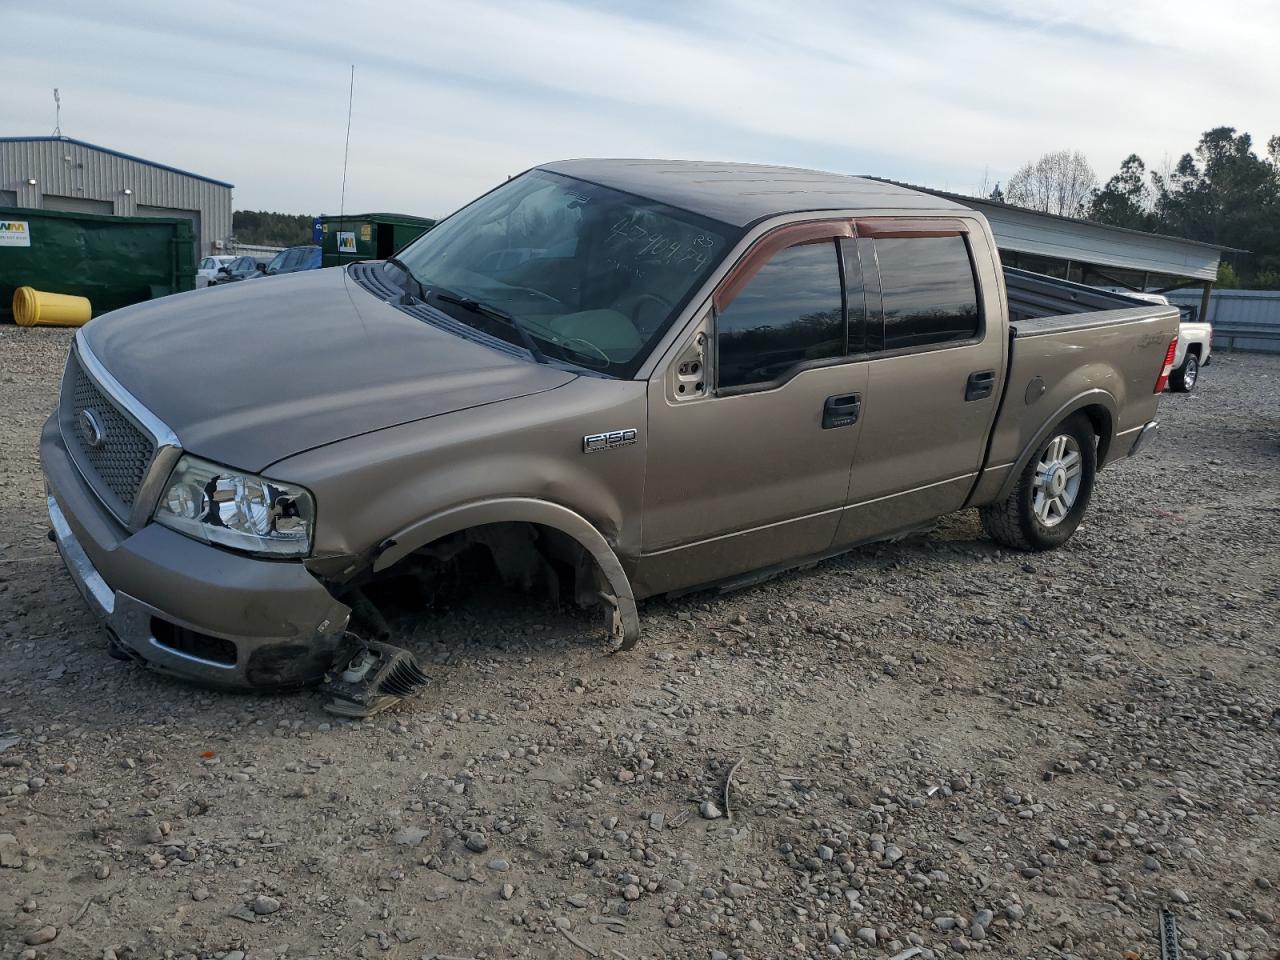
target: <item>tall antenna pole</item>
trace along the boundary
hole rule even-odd
[[[60,121],[60,96],[58,88],[53,88],[53,96],[55,103],[55,128],[53,132],[53,136],[57,137],[61,136]]]
[[[348,119],[344,152],[344,159],[340,200],[340,222],[345,214],[345,188],[347,176],[352,110],[354,82],[354,63],[351,67],[349,90]]]

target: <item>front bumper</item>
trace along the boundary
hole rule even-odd
[[[121,648],[154,669],[214,686],[239,689],[277,689],[301,686],[319,680],[330,666],[350,614],[299,561],[256,559],[198,542],[152,522],[132,534],[119,525],[90,490],[66,452],[55,416],[47,422],[41,437],[41,458],[48,487],[48,510],[57,547],[78,590]]]

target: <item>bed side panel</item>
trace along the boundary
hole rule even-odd
[[[1143,307],[1128,311],[1113,311],[1023,322],[1013,326],[1008,386],[992,437],[988,465],[970,503],[975,506],[1001,498],[1011,488],[1031,446],[1046,431],[1076,410],[1094,406],[1105,412],[1109,436],[1103,437],[1107,461],[1126,455],[1137,430],[1154,418],[1159,398],[1152,392],[1169,342],[1177,333],[1177,309]]]

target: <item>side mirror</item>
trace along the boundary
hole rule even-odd
[[[218,268],[217,273],[221,275],[228,276],[230,275],[230,267],[225,265]]]

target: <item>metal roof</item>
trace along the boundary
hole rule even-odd
[[[1093,221],[1037,211],[1005,203],[885,180],[891,183],[959,202],[983,214],[987,219],[1000,249],[1094,265],[1215,281],[1221,252],[1246,252],[1233,247],[1098,223]]]
[[[778,214],[825,210],[884,209],[944,211],[960,209],[961,205],[931,194],[886,181],[790,167],[721,162],[627,159],[580,159],[547,163],[539,168],[648,198],[741,228]]]
[[[1102,223],[1084,218],[1070,217],[1052,213],[1033,210],[998,201],[959,194],[877,177],[870,178],[953,200],[967,206],[986,209],[992,207],[1025,210],[1038,216],[1071,223],[1084,224],[1111,231],[1175,241],[1181,244],[1197,245],[1225,252],[1245,253],[1250,251],[1241,248],[1195,240],[1174,235],[1151,232]]]
[[[233,184],[194,173],[84,141],[64,136],[35,136],[33,137],[0,137],[0,142],[58,142],[74,144],[82,147],[181,175],[227,188],[233,188]]]
[[[418,225],[422,224],[433,225],[438,221],[434,219],[415,215],[386,212],[373,212],[371,213],[349,214],[321,214],[313,219],[329,223],[340,221],[363,221],[398,222]]]

